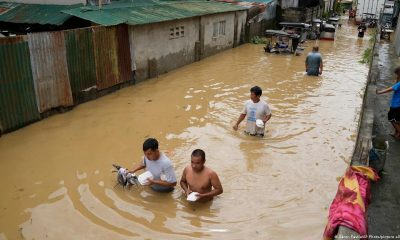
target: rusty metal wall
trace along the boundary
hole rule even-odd
[[[109,27],[102,26],[56,32],[33,33],[23,37],[5,38],[0,38],[0,133],[23,126],[30,122],[40,119],[40,114],[53,108],[70,106],[83,102],[86,97],[97,92],[88,90],[93,89],[102,90],[133,79],[128,29],[126,25]]]
[[[117,50],[117,46],[116,27],[107,27],[102,26],[93,28],[93,33],[94,51],[95,61],[97,80],[97,88],[100,90],[108,88],[113,86],[122,82],[119,78],[119,74]]]
[[[0,38],[0,134],[25,125],[36,120],[40,119],[40,115],[38,111],[36,100],[30,61],[28,44],[25,38],[19,35],[18,37]]]
[[[65,31],[65,40],[67,59],[70,82],[73,98],[75,104],[81,102],[85,95],[86,95],[84,91],[96,86],[96,71],[94,54],[93,43],[92,28],[84,28],[82,29],[77,29]]]
[[[128,26],[124,24],[125,25],[119,25],[115,28],[117,28],[118,52],[118,62],[120,81],[124,82],[132,80],[131,60],[130,47],[129,39]]]
[[[28,34],[28,38],[33,78],[39,110],[41,113],[47,110],[61,106],[65,107],[73,105],[73,101],[69,79],[66,57],[66,50],[63,32],[44,32],[38,33]]]

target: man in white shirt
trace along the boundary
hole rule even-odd
[[[177,182],[175,173],[174,168],[170,159],[164,154],[159,151],[158,146],[158,141],[153,138],[149,138],[143,143],[143,147],[144,157],[142,162],[130,172],[133,173],[142,169],[146,168],[146,170],[152,173],[154,179],[147,179],[148,185],[150,185],[153,190],[159,192],[169,192],[173,191],[175,186]]]
[[[234,130],[237,130],[240,123],[247,117],[246,129],[245,132],[251,135],[256,136],[264,136],[266,122],[269,121],[272,115],[271,111],[268,105],[265,101],[261,100],[260,98],[262,94],[262,90],[259,86],[255,86],[250,89],[250,100],[246,101],[242,112],[238,119],[236,124],[233,127]],[[263,126],[256,126],[256,120],[259,119],[263,122]]]

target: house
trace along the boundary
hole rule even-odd
[[[23,29],[26,33],[11,37],[0,37],[0,62],[8,64],[0,64],[0,88],[0,133],[11,131],[59,111],[63,111],[83,102],[99,97],[139,81],[156,76],[238,45],[243,42],[247,12],[245,8],[228,4],[202,0],[191,0],[187,1],[175,0],[122,0],[98,5],[77,6],[7,3],[0,10],[0,22],[11,24],[29,24],[29,26],[61,26],[72,19],[89,22],[89,27],[61,30],[31,31],[31,29]]]
[[[62,11],[70,15],[90,21],[94,24],[109,26],[124,24],[128,25],[129,38],[132,63],[132,69],[136,74],[136,80],[140,81],[164,73],[207,57],[229,48],[235,47],[244,41],[244,34],[246,18],[246,8],[218,2],[199,0],[179,1],[138,0],[134,1],[126,0],[112,1],[109,5],[81,7]]]
[[[41,4],[58,5],[65,5],[82,4],[86,4],[86,0],[1,0],[4,2],[18,3],[31,4]]]
[[[54,31],[74,28],[90,26],[90,22],[72,16],[61,12],[62,10],[66,10],[70,8],[75,8],[83,6],[83,4],[65,5],[31,4],[8,2],[0,2],[0,32],[7,36],[16,34],[17,35],[26,34],[32,32]]]
[[[321,17],[324,10],[324,6],[325,4],[323,0],[278,0],[277,17],[278,21],[293,22],[311,22],[313,19]]]
[[[266,29],[272,29],[276,27],[276,12],[277,0],[218,0],[216,1],[229,3],[247,8],[246,33],[246,41],[250,41],[254,36],[263,36]]]

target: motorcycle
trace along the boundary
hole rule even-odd
[[[138,178],[134,173],[130,173],[127,169],[115,164],[111,165],[117,170],[113,170],[112,172],[117,172],[117,184],[113,187],[115,187],[118,185],[124,186],[122,187],[124,188],[129,188],[132,186],[140,186],[140,184],[138,180]]]

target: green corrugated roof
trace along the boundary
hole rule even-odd
[[[0,21],[6,22],[17,23],[39,24],[46,25],[44,24],[57,25],[61,25],[72,16],[67,14],[60,12],[71,8],[76,8],[84,5],[83,4],[67,5],[54,5],[32,4],[13,3],[5,2],[0,2]]]
[[[245,8],[229,4],[217,2],[200,0],[196,1],[186,1],[182,0],[170,1],[150,0],[146,1],[140,0],[129,1],[131,0],[123,1],[116,1],[108,5],[104,5],[101,10],[97,7],[83,7],[66,10],[62,12],[91,21],[98,24],[107,26],[116,25],[124,23],[131,25],[136,25],[160,22],[179,19],[211,14],[218,13],[245,10]]]
[[[251,2],[258,3],[267,4],[274,1],[275,0],[238,0],[238,2]]]

